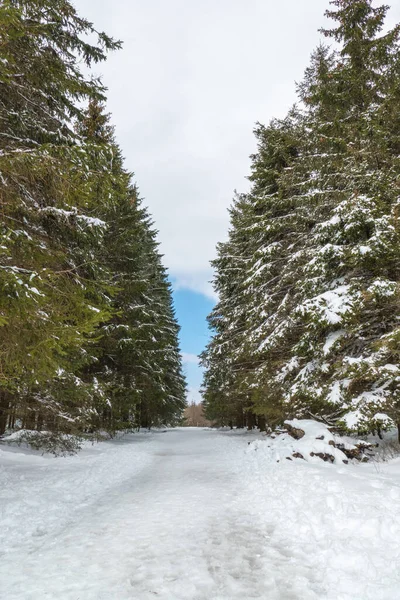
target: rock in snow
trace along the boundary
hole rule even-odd
[[[371,454],[372,444],[361,440],[335,435],[327,425],[311,420],[301,420],[295,419],[285,421],[286,432],[284,431],[267,438],[263,441],[257,440],[253,445],[256,450],[266,443],[270,456],[277,460],[299,458],[310,462],[314,462],[322,459],[324,462],[348,464],[349,460],[354,460],[367,462]]]

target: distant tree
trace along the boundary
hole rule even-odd
[[[208,427],[212,425],[211,421],[207,420],[204,414],[204,407],[202,403],[198,404],[191,402],[186,408],[184,412],[185,425],[191,427]]]

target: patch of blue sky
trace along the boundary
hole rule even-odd
[[[198,356],[205,347],[210,338],[210,333],[206,319],[214,306],[213,300],[203,294],[184,289],[174,290],[174,304],[178,321],[181,327],[180,336],[180,344],[183,358],[184,370],[187,379],[188,387],[188,400],[198,402],[200,401],[199,389],[202,381],[202,370],[198,362]]]

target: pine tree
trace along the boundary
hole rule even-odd
[[[0,67],[0,107],[2,123],[0,147],[8,152],[32,150],[44,144],[69,144],[75,137],[73,122],[83,116],[79,103],[89,98],[104,99],[104,87],[98,79],[86,78],[80,70],[80,61],[88,66],[105,60],[107,51],[121,47],[120,42],[116,42],[103,33],[98,33],[90,22],[79,17],[69,0],[5,0],[0,8],[0,43],[2,60]],[[85,41],[88,35],[96,35],[98,39],[96,46]]]
[[[389,412],[395,416],[390,406],[397,387],[396,362],[386,350],[386,336],[396,335],[399,300],[398,239],[394,217],[397,200],[393,185],[397,181],[398,164],[396,120],[390,123],[383,117],[386,111],[393,112],[393,106],[398,103],[398,49],[399,27],[379,38],[387,8],[373,9],[370,2],[334,2],[340,10],[327,14],[340,23],[339,28],[324,32],[343,44],[339,55],[326,61],[323,70],[319,59],[316,81],[306,94],[309,105],[309,140],[292,178],[294,185],[302,184],[309,199],[306,205],[311,213],[311,227],[304,240],[299,281],[292,303],[294,318],[290,331],[295,342],[286,365],[298,364],[287,377],[287,399],[297,413],[314,412],[338,416],[350,410],[351,414],[344,422],[360,427],[364,417],[371,423],[376,413]]]
[[[0,8],[1,53],[0,70],[0,194],[2,203],[1,242],[1,332],[0,431],[5,429],[8,415],[13,423],[18,418],[24,426],[41,428],[42,412],[48,413],[47,421],[62,420],[67,424],[70,418],[53,393],[58,386],[58,374],[68,373],[69,382],[76,388],[72,364],[78,365],[87,361],[82,348],[101,317],[101,310],[89,304],[90,291],[84,288],[76,250],[86,237],[93,237],[96,222],[86,216],[93,176],[85,176],[84,153],[76,144],[73,123],[83,115],[77,103],[85,98],[102,96],[103,88],[100,82],[83,78],[78,66],[81,59],[88,65],[105,59],[107,51],[120,45],[103,34],[99,34],[99,44],[93,47],[84,40],[85,35],[95,31],[90,23],[79,18],[69,2],[44,0],[22,1],[5,1]],[[69,404],[68,392],[63,384],[65,404]]]
[[[215,287],[220,299],[209,320],[210,326],[217,331],[202,359],[206,367],[205,392],[207,411],[210,418],[216,418],[211,392],[215,397],[215,402],[225,414],[227,402],[223,398],[221,386],[228,391],[233,402],[233,409],[229,414],[229,420],[242,424],[244,417],[252,426],[255,412],[265,417],[266,409],[265,401],[261,411],[257,411],[260,369],[265,363],[265,350],[260,348],[261,341],[266,337],[266,328],[271,326],[264,318],[281,304],[282,298],[268,290],[277,289],[282,268],[287,258],[287,249],[282,242],[283,233],[288,231],[291,220],[292,206],[278,192],[277,182],[282,171],[288,168],[297,153],[295,132],[298,125],[298,116],[294,110],[285,121],[273,121],[268,128],[259,125],[255,131],[258,142],[258,154],[253,157],[252,194],[238,196],[231,212],[231,229],[228,243],[219,246],[219,258],[213,263],[216,270]],[[213,393],[210,378],[215,370],[214,379],[220,383]],[[271,410],[275,412],[275,404]]]
[[[108,382],[107,395],[110,402],[110,418],[121,425],[148,427],[167,424],[172,425],[179,421],[185,405],[185,393],[186,387],[183,375],[178,339],[179,329],[172,306],[172,293],[157,247],[156,236],[146,210],[142,208],[136,188],[132,188],[128,196],[129,202],[123,200],[116,210],[106,238],[107,262],[112,268],[116,290],[114,301],[114,319],[105,325],[104,345],[101,368]]]
[[[178,328],[172,308],[171,290],[157,248],[156,235],[147,212],[141,205],[136,186],[132,185],[132,175],[124,170],[121,152],[115,141],[113,129],[102,105],[95,101],[90,104],[80,127],[80,133],[91,148],[91,168],[104,174],[96,191],[101,217],[107,224],[100,261],[104,265],[105,277],[109,287],[112,317],[101,325],[99,332],[98,358],[88,370],[87,377],[94,377],[96,384],[96,400],[93,426],[114,432],[122,428],[177,423],[185,404],[185,386],[178,343]]]
[[[99,80],[84,77],[78,64],[83,61],[87,66],[105,59],[107,52],[121,46],[79,16],[68,0],[7,0],[0,8],[0,198],[2,205],[0,260],[0,433],[8,426],[71,433],[107,429],[111,431],[140,423],[139,407],[146,412],[148,424],[174,423],[179,419],[184,406],[185,387],[177,338],[178,328],[172,307],[171,292],[148,215],[141,207],[131,175],[124,169],[122,156],[103,106],[104,88]],[[87,34],[98,34],[98,45],[86,42]],[[81,108],[86,100],[88,109]]]
[[[399,26],[381,36],[387,7],[373,8],[370,1],[338,0],[331,3],[338,9],[327,13],[339,26],[323,32],[341,45],[337,52],[322,46],[318,48],[299,88],[300,109],[292,113],[291,144],[282,144],[282,127],[278,128],[278,147],[271,127],[258,129],[264,139],[253,161],[253,188],[247,202],[248,206],[260,205],[260,212],[250,217],[248,223],[232,220],[237,240],[246,235],[250,252],[246,254],[247,282],[223,296],[227,329],[234,320],[230,302],[247,313],[237,351],[242,358],[235,364],[235,379],[242,382],[253,399],[254,410],[263,414],[272,422],[295,416],[314,416],[331,420],[343,419],[347,426],[371,427],[383,411],[398,423],[399,257],[398,200],[396,194],[398,180],[399,118],[395,108],[399,100]],[[217,352],[207,352],[206,386],[211,373],[216,381],[226,369]],[[230,277],[222,255],[217,266],[217,281]],[[218,333],[209,346],[218,345]],[[283,155],[283,168],[278,168]]]

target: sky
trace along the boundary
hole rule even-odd
[[[267,123],[274,117],[283,117],[296,99],[295,82],[301,79],[312,51],[322,39],[318,29],[325,24],[324,12],[329,5],[328,0],[73,0],[79,14],[91,20],[97,28],[124,42],[123,50],[112,54],[107,62],[95,67],[94,74],[101,75],[108,90],[108,109],[116,128],[116,135],[126,160],[126,167],[134,172],[141,194],[155,221],[165,263],[170,273],[178,318],[181,325],[181,345],[189,388],[189,400],[198,401],[201,375],[196,358],[210,338],[205,318],[212,308],[215,298],[211,285],[212,273],[210,262],[215,256],[215,245],[226,238],[229,226],[228,209],[235,191],[244,192],[248,189],[249,157],[256,149],[253,131],[256,122]],[[391,12],[391,22],[400,21],[400,5]]]

